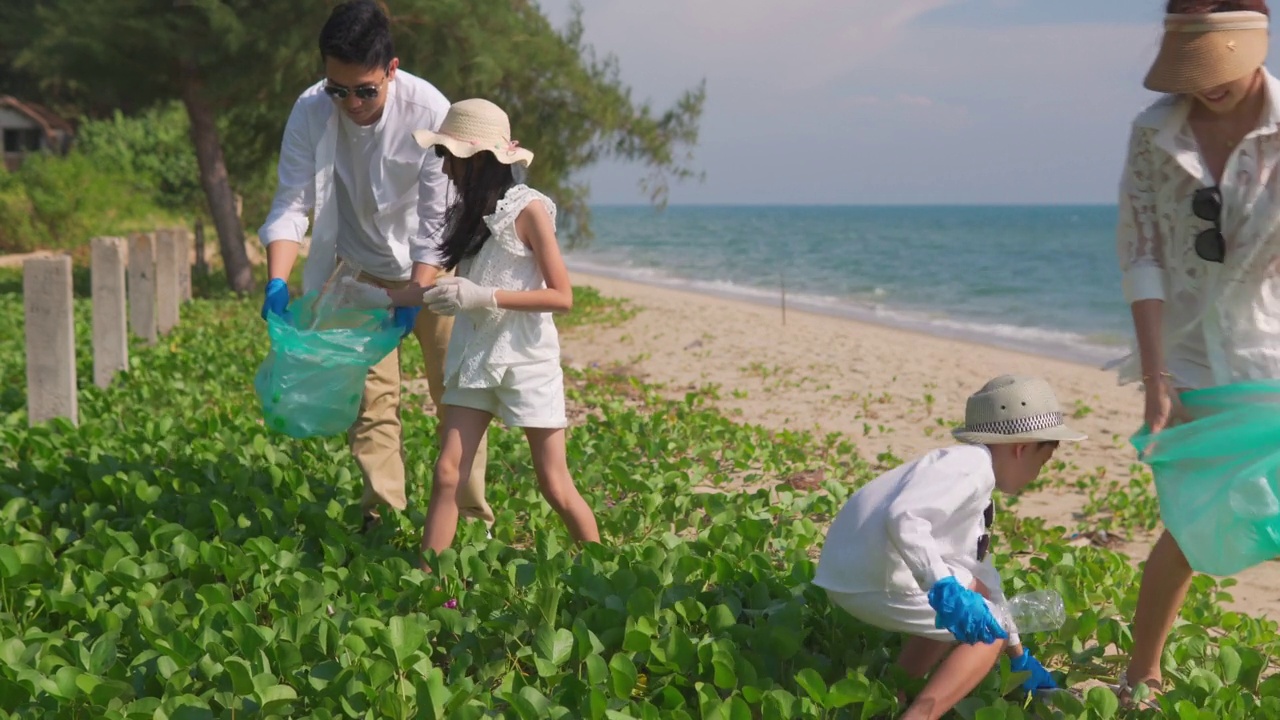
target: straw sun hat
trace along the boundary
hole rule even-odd
[[[445,147],[454,157],[467,158],[481,151],[490,151],[501,163],[508,164],[518,163],[528,168],[534,157],[532,152],[519,146],[517,141],[512,140],[509,120],[507,114],[495,104],[487,100],[477,98],[459,101],[450,106],[438,132],[425,129],[413,132],[414,139],[425,149],[438,145]]]
[[[1043,379],[1009,375],[1005,375],[992,380],[967,400],[965,426],[953,430],[955,439],[972,444],[1003,444],[1048,441],[1081,441],[1087,436],[1064,425],[1064,415],[1050,386]]]
[[[1144,81],[1144,86],[1151,91],[1176,94],[1199,92],[1244,78],[1262,66],[1267,54],[1269,21],[1267,15],[1249,10],[1198,14],[1168,14],[1164,22],[1164,32],[1159,52]]]

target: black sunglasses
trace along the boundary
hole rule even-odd
[[[1219,188],[1217,186],[1197,189],[1192,197],[1192,211],[1199,218],[1213,223],[1213,227],[1205,230],[1198,234],[1195,239],[1194,248],[1198,256],[1205,261],[1223,263],[1225,259],[1225,239],[1222,233],[1220,221],[1222,208],[1222,197]]]
[[[333,85],[326,83],[323,91],[332,98],[344,100],[349,96],[347,95],[354,93],[355,97],[361,100],[370,100],[376,98],[379,93],[379,86],[372,84],[360,85],[352,90],[342,86]]]
[[[980,563],[984,560],[989,550],[991,537],[989,531],[993,523],[994,517],[994,500],[986,508],[983,514],[984,522],[984,526],[987,531],[978,539],[977,548],[977,559]]]

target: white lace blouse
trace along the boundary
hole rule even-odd
[[[533,362],[558,361],[560,353],[557,331],[551,313],[496,309],[460,314],[456,317],[446,357],[445,382],[467,388],[494,387],[500,385],[505,367]],[[457,274],[481,286],[511,291],[525,291],[545,288],[546,284],[532,251],[516,234],[515,220],[530,202],[541,201],[549,214],[554,228],[556,213],[555,204],[542,193],[521,184],[511,187],[498,203],[494,213],[484,218],[491,231],[491,236],[476,255],[461,262]]]
[[[1212,225],[1192,212],[1192,196],[1198,188],[1212,186],[1215,181],[1204,162],[1187,119],[1192,99],[1167,95],[1143,111],[1133,122],[1127,159],[1121,183],[1117,246],[1125,299],[1130,303],[1145,299],[1163,299],[1163,343],[1167,367],[1179,387],[1197,388],[1249,379],[1280,378],[1280,106],[1280,81],[1266,72],[1267,102],[1257,128],[1249,133],[1229,157],[1220,185],[1223,202],[1221,221],[1226,244],[1225,263],[1203,261],[1194,250],[1195,236]],[[1141,378],[1140,363],[1135,344],[1131,354],[1117,363],[1121,385]]]

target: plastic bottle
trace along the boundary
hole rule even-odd
[[[1016,628],[1019,633],[1027,633],[1050,632],[1058,630],[1065,622],[1065,609],[1063,600],[1057,592],[1045,589],[1022,594],[1008,599],[1003,608],[1005,616]]]

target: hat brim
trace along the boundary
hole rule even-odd
[[[984,444],[993,445],[1056,441],[1061,442],[1078,442],[1087,439],[1087,435],[1065,425],[1014,435],[1007,434],[976,432],[970,432],[961,427],[954,430],[952,434],[959,441],[971,444]]]
[[[1144,87],[1155,92],[1175,94],[1193,94],[1245,78],[1264,65],[1268,51],[1268,34],[1266,29],[1254,30],[1238,30],[1203,33],[1165,32],[1157,56],[1144,79]]]
[[[452,156],[463,158],[468,158],[482,151],[490,151],[498,161],[504,164],[519,164],[527,168],[532,162],[534,154],[527,149],[518,146],[500,150],[484,146],[441,133],[428,130],[417,130],[412,133],[415,140],[421,147],[428,149],[438,145],[446,148]]]

